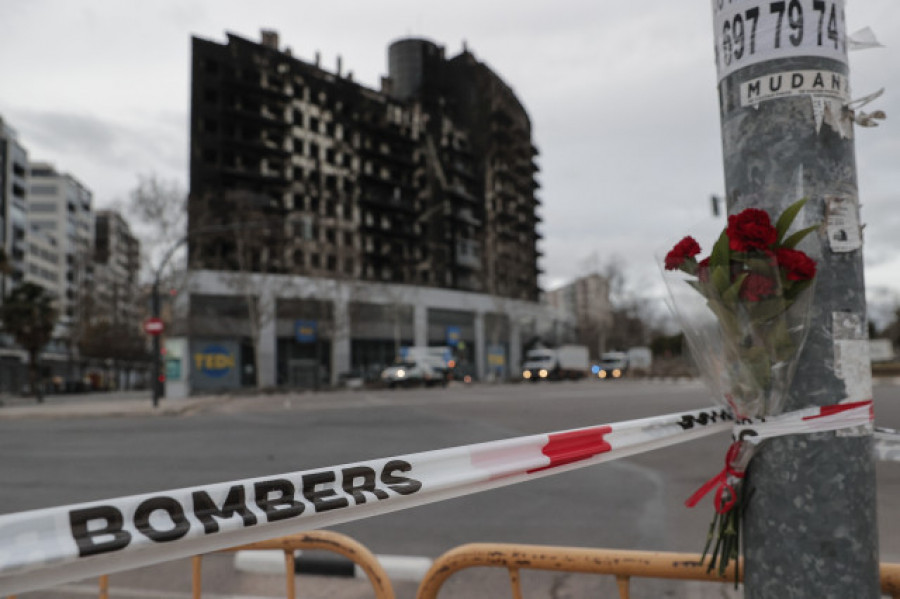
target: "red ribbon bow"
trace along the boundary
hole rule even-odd
[[[745,476],[745,472],[736,470],[732,465],[740,452],[742,441],[735,441],[729,448],[725,458],[725,467],[717,475],[710,479],[695,492],[691,497],[686,500],[685,505],[690,508],[694,507],[700,500],[714,488],[717,487],[715,498],[715,508],[717,513],[724,514],[731,510],[737,501],[737,495],[733,487],[728,481],[728,475],[740,479]],[[722,497],[726,489],[728,493],[728,500],[723,502]]]

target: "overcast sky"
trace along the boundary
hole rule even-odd
[[[724,223],[712,217],[709,196],[722,193],[723,179],[710,0],[573,1],[519,0],[515,2],[392,0],[365,1],[183,0],[141,2],[122,0],[6,0],[0,12],[0,113],[17,131],[32,160],[49,160],[93,190],[97,208],[126,199],[141,173],[153,173],[187,187],[190,50],[192,34],[224,43],[226,30],[258,41],[261,28],[274,28],[296,57],[311,61],[320,51],[323,66],[334,71],[338,55],[357,81],[374,89],[387,70],[386,49],[391,40],[411,35],[427,37],[446,47],[447,56],[457,55],[464,44],[513,88],[531,116],[539,157],[544,287],[553,287],[617,256],[627,266],[633,289],[655,289],[660,279],[653,255],[689,232],[708,240]],[[856,146],[865,246],[867,286],[900,292],[900,68],[900,13],[896,0],[846,0],[848,33],[870,25],[884,47],[850,53],[851,85],[856,98],[886,87],[884,97],[869,106],[887,111],[889,119],[874,129],[857,129]]]

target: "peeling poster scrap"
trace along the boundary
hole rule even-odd
[[[832,251],[838,253],[850,252],[861,248],[862,242],[859,223],[858,208],[856,202],[846,198],[831,197],[826,200],[826,227],[829,243]]]
[[[848,401],[860,401],[872,399],[872,388],[871,371],[867,337],[865,327],[865,320],[861,315],[849,312],[833,312],[832,317],[832,323],[834,343],[834,371],[835,377],[844,381]]]

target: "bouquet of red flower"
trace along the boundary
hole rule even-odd
[[[665,257],[666,281],[689,348],[698,368],[717,400],[729,407],[736,419],[763,419],[780,413],[807,333],[811,288],[816,272],[816,262],[795,246],[819,225],[787,234],[805,202],[804,198],[788,207],[773,226],[766,211],[750,208],[729,217],[727,227],[715,243],[709,256],[698,260],[701,248],[692,237],[684,237]],[[707,492],[717,487],[715,498],[716,516],[711,527],[707,547],[716,538],[710,569],[718,565],[722,574],[731,559],[738,558],[741,505],[740,482],[753,453],[751,444],[737,440],[727,454],[725,470],[689,500],[687,505],[692,506]]]

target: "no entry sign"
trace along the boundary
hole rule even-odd
[[[143,326],[145,332],[150,335],[157,335],[161,334],[164,330],[164,323],[160,318],[156,317],[152,317],[145,320]]]

